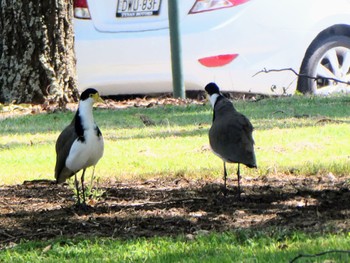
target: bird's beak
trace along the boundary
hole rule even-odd
[[[95,102],[105,103],[103,99],[100,97],[98,93],[97,93],[93,95],[94,102],[97,103]]]

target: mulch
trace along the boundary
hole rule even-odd
[[[299,230],[309,232],[329,232],[336,233],[350,230],[350,175],[337,178],[330,176],[307,176],[282,175],[256,178],[242,178],[243,193],[239,199],[235,180],[230,180],[227,194],[223,196],[222,181],[208,180],[190,180],[183,178],[156,179],[140,181],[116,182],[105,182],[99,185],[96,193],[102,193],[89,200],[87,210],[76,206],[73,191],[67,184],[59,185],[49,181],[39,181],[25,182],[20,185],[8,185],[0,186],[0,249],[15,245],[22,240],[46,240],[54,238],[93,237],[105,237],[125,239],[144,237],[184,235],[189,238],[193,238],[198,234],[229,231],[239,229],[250,229],[265,230],[271,228],[281,228],[285,230]]]

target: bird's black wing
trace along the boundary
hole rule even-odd
[[[254,143],[252,135],[253,127],[249,120],[242,114],[235,112],[231,112],[231,113],[223,117],[223,119],[215,121],[212,126],[209,132],[210,144],[214,152],[221,156],[225,161],[239,163],[243,163],[249,166],[255,166]]]
[[[238,119],[239,119],[239,122],[242,129],[242,131],[246,136],[244,137],[248,140],[244,143],[253,144],[254,144],[254,141],[252,136],[253,128],[254,130],[253,126],[250,121],[247,117],[240,113],[236,113],[239,115],[240,115]]]
[[[255,143],[253,138],[252,133],[254,129],[253,126],[247,117],[241,114],[240,123],[241,121],[242,133],[241,142],[243,153],[245,157],[243,163],[249,167],[254,168],[252,167],[257,167],[255,153],[254,149],[254,145]]]
[[[96,127],[96,129],[95,127],[97,137],[101,137],[102,135],[102,133],[97,125],[95,123]]]
[[[55,177],[57,181],[61,175],[62,170],[65,168],[65,163],[71,147],[74,142],[78,137],[78,135],[76,134],[74,125],[71,124],[65,128],[59,136],[56,142],[56,156]]]

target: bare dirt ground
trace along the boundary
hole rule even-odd
[[[26,182],[22,185],[8,186],[0,186],[0,249],[17,243],[21,240],[45,240],[58,237],[91,236],[120,238],[125,239],[136,237],[169,236],[183,234],[189,237],[210,231],[226,231],[240,228],[263,229],[270,227],[278,227],[289,230],[336,232],[348,231],[350,227],[350,176],[335,178],[331,175],[306,177],[300,176],[283,175],[271,177],[247,178],[242,179],[243,193],[239,200],[237,196],[236,180],[229,181],[229,191],[226,197],[222,194],[222,181],[175,179],[158,179],[120,183],[105,183],[98,188],[104,192],[99,201],[90,201],[91,207],[87,210],[78,209],[74,204],[73,191],[68,185],[58,185],[47,182]]]

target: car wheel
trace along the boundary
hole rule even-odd
[[[298,90],[303,93],[308,93],[318,95],[326,95],[337,92],[345,92],[350,91],[350,86],[346,84],[337,82],[334,79],[346,82],[350,81],[350,38],[345,36],[329,36],[331,37],[324,38],[316,42],[307,52],[302,64],[300,71],[300,76],[298,80]],[[302,76],[307,76],[317,78],[317,80]]]

